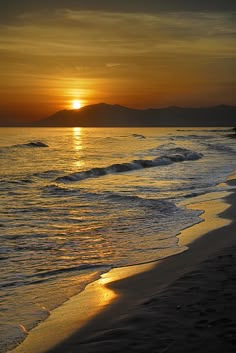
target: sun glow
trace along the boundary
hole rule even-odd
[[[81,102],[78,100],[73,100],[72,103],[72,109],[80,109],[81,107]]]

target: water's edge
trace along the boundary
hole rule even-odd
[[[218,193],[217,197],[212,197],[215,193],[211,192],[198,197],[194,197],[188,201],[184,207],[197,210],[202,212],[198,222],[182,229],[181,232],[176,234],[179,242],[177,251],[162,258],[154,261],[147,262],[126,266],[115,267],[102,272],[91,282],[86,284],[82,290],[57,307],[50,312],[48,317],[44,320],[40,322],[33,328],[29,332],[25,332],[25,339],[14,347],[7,351],[7,353],[39,353],[45,352],[56,344],[67,338],[76,330],[81,327],[90,319],[100,312],[106,306],[116,299],[116,294],[104,286],[108,281],[126,278],[144,272],[148,271],[160,261],[169,257],[177,255],[188,250],[188,245],[199,237],[214,229],[223,227],[232,222],[219,217],[218,216],[229,206],[225,203],[225,199],[231,192],[224,192]],[[50,339],[44,347],[41,347],[41,334],[46,331],[50,332]],[[210,215],[206,218],[206,210],[203,208],[198,208],[213,202],[219,206],[216,208],[207,207]],[[214,222],[202,227],[212,217],[214,218]],[[98,300],[100,295],[104,300]],[[194,235],[189,236],[190,232]],[[80,313],[79,318],[77,309]],[[88,308],[88,299],[90,302]],[[219,221],[215,224],[216,219]]]

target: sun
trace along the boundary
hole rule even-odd
[[[73,100],[72,103],[72,109],[80,109],[81,107],[81,102],[78,100]]]

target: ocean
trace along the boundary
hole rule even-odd
[[[227,190],[227,186],[224,182],[228,176],[236,170],[236,140],[228,136],[230,129],[213,128],[59,128],[0,128],[0,159],[1,163],[0,180],[1,199],[0,214],[0,239],[1,243],[0,256],[1,269],[0,278],[1,293],[0,316],[0,353],[5,352],[23,340],[31,329],[49,316],[53,309],[83,290],[87,284],[98,279],[101,274],[115,267],[126,266],[154,261],[187,250],[178,245],[177,235],[184,229],[202,221],[203,210],[196,211],[187,208],[182,204],[194,203],[194,198],[199,195],[216,194],[220,190]]]

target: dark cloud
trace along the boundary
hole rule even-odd
[[[0,0],[0,14],[1,18],[6,20],[14,17],[22,13],[35,11],[60,9],[65,8],[80,10],[100,10],[128,12],[147,12],[170,11],[236,11],[236,0],[159,0],[121,0],[117,1],[107,0],[80,0],[82,1],[74,0],[42,0],[38,1],[22,0]]]

